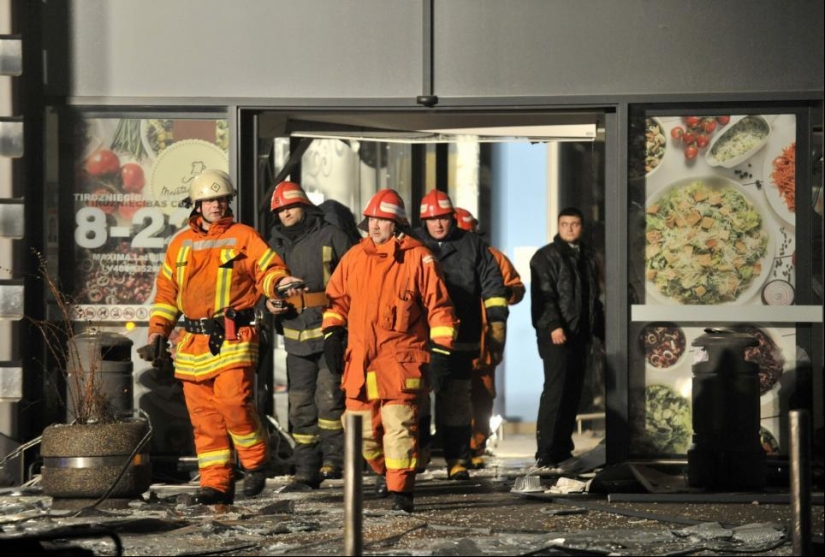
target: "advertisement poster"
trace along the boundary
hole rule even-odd
[[[155,278],[163,260],[169,239],[187,222],[190,210],[180,204],[188,195],[190,181],[206,168],[228,169],[228,135],[227,120],[89,118],[82,120],[76,134],[80,155],[75,165],[74,228],[76,304],[74,318],[79,321],[124,322],[144,322],[148,320],[154,293]]]
[[[760,437],[767,454],[786,453],[782,434],[786,428],[788,401],[794,391],[797,352],[795,328],[762,326],[735,322],[737,305],[793,305],[795,301],[795,226],[796,116],[788,114],[754,115],[735,115],[646,117],[643,130],[636,128],[630,148],[629,178],[632,186],[644,191],[644,239],[637,245],[644,261],[644,304],[653,305],[731,306],[721,324],[718,313],[709,313],[709,320],[717,325],[752,334],[760,345],[746,352],[746,359],[759,365],[761,421]],[[704,332],[703,327],[669,323],[647,323],[637,339],[645,367],[643,388],[636,392],[632,433],[634,452],[647,455],[686,455],[692,438],[691,410],[692,364],[698,350],[690,344]]]

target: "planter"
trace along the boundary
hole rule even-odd
[[[104,495],[117,478],[129,457],[149,430],[148,421],[136,419],[108,424],[58,424],[47,427],[43,433],[41,443],[43,462],[41,481],[44,494],[57,498],[78,498],[95,499]],[[136,498],[146,491],[151,483],[151,466],[149,460],[149,443],[147,442],[133,459],[125,473],[109,497],[116,499]]]

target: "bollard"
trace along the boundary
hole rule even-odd
[[[791,482],[791,494],[793,518],[792,541],[793,555],[812,555],[811,524],[811,499],[810,492],[811,484],[810,451],[810,418],[807,410],[794,410],[789,413]]]
[[[346,417],[345,437],[344,490],[345,505],[344,522],[345,531],[344,540],[344,554],[350,556],[362,555],[363,539],[363,484],[362,439],[363,417],[358,414],[347,412]]]
[[[759,438],[760,418],[758,364],[745,361],[744,349],[758,344],[758,340],[753,336],[724,329],[705,329],[706,333],[693,341],[692,345],[701,348],[695,355],[693,366],[692,403],[693,442],[688,452],[688,484],[694,487],[721,488],[759,488],[764,486],[766,475],[766,455]]]

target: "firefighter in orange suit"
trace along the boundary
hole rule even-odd
[[[324,314],[325,351],[330,367],[343,373],[342,385],[346,395],[346,411],[362,414],[364,418],[363,455],[377,474],[376,493],[384,497],[393,492],[393,509],[410,513],[414,510],[413,494],[418,453],[418,424],[419,402],[429,383],[442,383],[449,372],[449,355],[456,335],[457,323],[453,306],[437,261],[430,251],[407,233],[409,225],[403,202],[395,190],[385,189],[375,194],[363,212],[365,218],[359,226],[369,235],[344,255],[329,282],[326,291],[330,304]]]
[[[286,287],[299,279],[291,277],[283,262],[253,228],[234,222],[229,204],[236,193],[229,175],[220,170],[208,169],[191,181],[189,198],[194,205],[189,221],[189,227],[172,238],[156,282],[156,296],[150,317],[148,347],[155,346],[156,337],[167,339],[183,315],[185,332],[177,345],[174,376],[181,381],[193,429],[200,476],[200,488],[195,499],[203,505],[234,503],[233,460],[230,445],[234,446],[245,472],[243,491],[246,496],[255,496],[264,489],[266,477],[264,470],[268,455],[265,435],[253,402],[253,380],[258,353],[258,334],[254,325],[254,308],[260,296],[276,297],[276,286]],[[290,296],[301,292],[295,288],[285,288]]]
[[[485,466],[483,457],[490,434],[490,420],[492,416],[494,400],[496,396],[495,379],[495,370],[503,355],[492,351],[486,341],[487,326],[486,313],[482,312],[484,333],[481,338],[481,348],[479,358],[473,361],[474,372],[471,378],[471,392],[473,415],[471,445],[471,466],[477,470]],[[492,246],[488,246],[501,272],[507,294],[507,305],[516,305],[523,299],[526,289],[513,263],[500,251]],[[478,220],[466,209],[455,207],[455,216],[458,227],[471,232],[478,233]]]

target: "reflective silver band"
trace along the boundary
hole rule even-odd
[[[114,456],[92,457],[44,457],[43,462],[43,466],[51,468],[70,468],[75,469],[96,468],[114,466],[123,466],[125,462],[125,455],[116,455]],[[147,465],[150,459],[148,454],[138,454],[132,459],[131,466]]]

